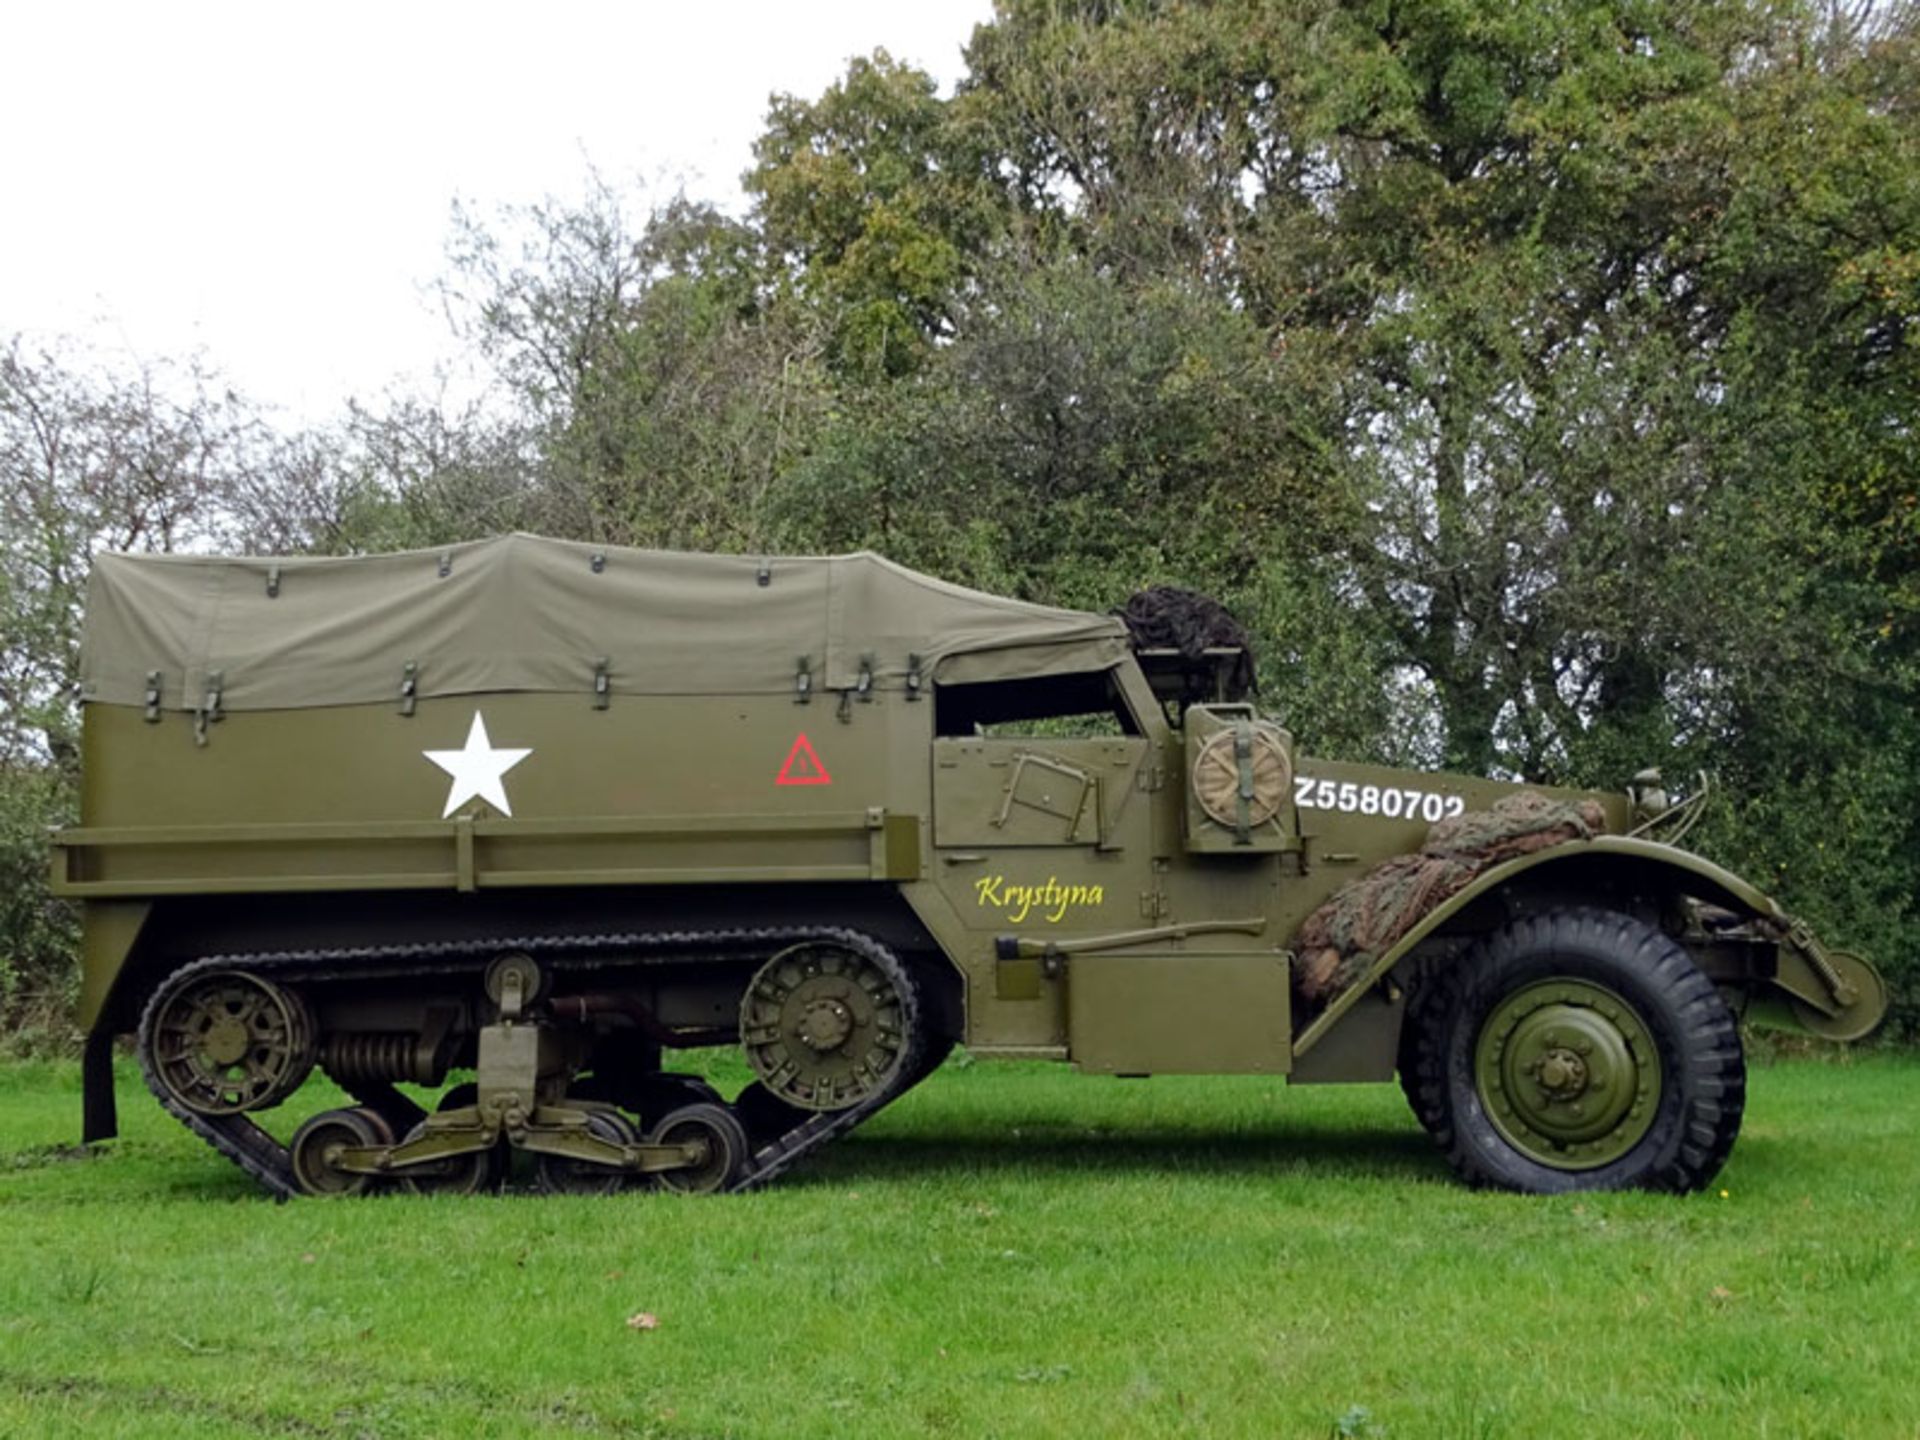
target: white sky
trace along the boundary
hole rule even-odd
[[[221,3],[18,0],[0,22],[0,196],[0,335],[77,336],[112,358],[152,360],[200,351],[241,390],[295,422],[327,420],[349,396],[419,382],[454,348],[426,286],[440,272],[455,197],[488,214],[497,206],[582,194],[589,164],[612,184],[688,193],[742,208],[738,181],[774,90],[814,96],[842,72],[848,58],[879,47],[925,68],[950,90],[972,27],[990,17],[991,0],[750,0],[713,4],[551,0],[539,6],[433,0]]]

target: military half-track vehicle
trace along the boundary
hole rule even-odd
[[[276,1195],[477,1190],[518,1150],[547,1190],[605,1192],[639,1180],[685,1192],[761,1185],[905,1092],[962,1041],[975,1056],[1050,1058],[1109,1075],[1262,1072],[1305,1083],[1393,1080],[1462,1177],[1521,1190],[1703,1186],[1727,1158],[1744,1108],[1741,1017],[1845,1039],[1866,1033],[1886,1008],[1879,977],[1718,865],[1653,838],[1673,816],[1648,776],[1631,795],[1573,794],[1310,758],[1244,699],[1239,647],[1147,643],[1121,619],[1015,602],[942,583],[870,555],[759,559],[648,552],[515,536],[442,550],[341,560],[98,556],[84,643],[84,775],[80,824],[55,838],[54,885],[84,905],[85,1136],[113,1134],[112,1043],[132,1033],[147,1084],[169,1112]],[[677,1049],[737,1044],[756,1079],[730,1100],[670,1063]],[[355,1103],[261,1126],[318,1068]]]

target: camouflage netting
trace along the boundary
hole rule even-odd
[[[1304,1002],[1316,1007],[1358,980],[1372,963],[1435,907],[1467,887],[1480,873],[1506,860],[1566,842],[1592,838],[1606,829],[1604,812],[1596,801],[1559,802],[1533,792],[1522,792],[1503,799],[1487,810],[1470,812],[1434,824],[1420,852],[1394,858],[1344,886],[1304,921],[1295,937],[1295,990]]]
[[[1137,649],[1175,649],[1190,661],[1198,661],[1209,647],[1236,648],[1241,652],[1227,681],[1229,691],[1235,699],[1252,693],[1256,690],[1254,660],[1249,632],[1217,600],[1192,590],[1161,585],[1138,591],[1120,608],[1112,612],[1126,623],[1132,645]]]

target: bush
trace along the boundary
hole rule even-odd
[[[66,1045],[77,987],[78,919],[73,907],[49,894],[48,841],[51,829],[73,818],[76,790],[70,778],[54,769],[0,768],[0,1034],[8,1035],[8,1050]]]

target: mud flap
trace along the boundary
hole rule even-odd
[[[89,1033],[83,1053],[83,1144],[91,1144],[117,1136],[117,1118],[112,1066],[114,1036],[110,1029],[102,1028]]]

